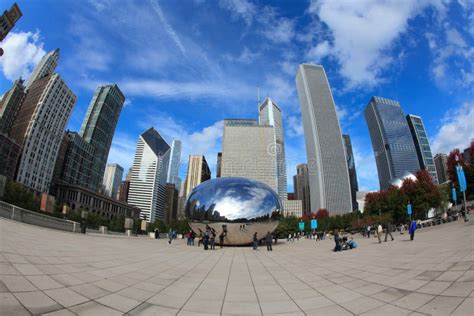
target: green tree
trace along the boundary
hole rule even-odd
[[[4,195],[3,200],[7,203],[9,203],[28,210],[38,212],[40,211],[40,198],[34,194],[27,188],[21,184],[14,181],[8,179],[6,183]]]

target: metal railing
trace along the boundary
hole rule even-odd
[[[0,201],[0,217],[2,217],[21,222],[34,225],[60,230],[72,232],[80,232],[80,223],[74,222],[75,221],[66,220],[31,211],[21,208],[17,206],[6,203],[7,202]]]

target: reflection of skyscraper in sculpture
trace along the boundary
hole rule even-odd
[[[358,208],[357,196],[358,186],[357,177],[354,158],[350,136],[351,135],[343,135],[344,145],[345,145],[346,157],[348,167],[350,184],[351,190],[352,203],[353,207],[352,210],[357,212]]]
[[[164,219],[164,209],[166,193],[165,187],[170,156],[170,147],[154,128],[150,128],[139,137],[130,178],[130,185],[128,197],[128,203],[141,209],[141,218],[145,218],[152,223],[157,219]]]
[[[419,163],[421,168],[427,170],[430,175],[435,183],[438,183],[438,180],[434,160],[432,154],[428,137],[421,117],[410,114],[406,116],[415,147]]]
[[[59,48],[46,54],[40,61],[31,74],[26,83],[26,88],[28,89],[34,81],[43,77],[49,74],[53,74],[57,65],[59,58]]]
[[[175,184],[175,189],[179,189],[181,183],[181,179],[179,177],[180,162],[181,150],[181,141],[176,139],[173,139],[170,152],[170,159],[168,168],[167,181],[169,183],[171,183]]]
[[[296,77],[296,82],[303,123],[307,155],[310,187],[311,209],[315,211],[321,208],[325,208],[332,214],[346,213],[352,211],[352,206],[349,176],[340,126],[337,116],[334,102],[326,75],[323,67],[319,65],[301,64]]]
[[[211,179],[211,172],[206,160],[203,155],[189,155],[188,169],[186,179],[185,192],[184,196],[186,197],[196,186],[205,181]]]
[[[268,97],[259,105],[259,125],[268,125],[273,126],[274,139],[274,143],[273,147],[269,148],[270,153],[275,156],[277,166],[276,170],[277,186],[277,192],[281,200],[287,200],[287,188],[286,165],[285,154],[284,137],[282,119],[282,112],[276,103]]]
[[[276,174],[277,165],[275,157],[271,152],[275,148],[274,133],[274,127],[267,125],[258,125],[256,120],[238,119],[226,119],[224,122],[224,128],[222,144],[221,177],[241,177],[256,180],[264,183],[271,187],[276,193],[278,190],[278,184]]]
[[[399,102],[392,100],[375,96],[371,98],[364,112],[370,135],[375,156],[380,186],[381,189],[387,189],[390,185],[392,179],[403,177],[405,172],[416,173],[420,168],[415,148],[409,127],[402,109]]]

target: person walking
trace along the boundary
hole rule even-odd
[[[383,232],[383,229],[381,224],[379,223],[377,227],[377,237],[380,244],[381,242],[381,236]]]
[[[224,231],[219,235],[219,240],[220,248],[223,248],[225,234]]]
[[[171,230],[171,227],[168,233],[168,240],[169,238],[168,243],[170,246],[173,238],[172,228]]]
[[[194,246],[194,241],[196,237],[196,233],[192,230],[191,231],[191,246]]]
[[[411,220],[413,221],[411,222],[409,228],[410,240],[414,241],[415,232],[417,228],[417,225],[415,220]]]
[[[392,222],[388,222],[386,226],[385,238],[385,242],[387,242],[388,235],[390,235],[392,242],[394,239],[391,233],[393,228],[392,224],[390,223]]]
[[[367,238],[370,238],[371,227],[369,224],[367,227]]]
[[[159,232],[158,228],[155,228],[154,233],[155,231],[155,239],[159,239]]]
[[[214,230],[211,231],[210,240],[210,246],[211,250],[215,250],[215,242],[216,234]]]
[[[334,229],[333,235],[334,235],[335,246],[334,250],[335,252],[343,250],[341,248],[339,232],[338,233],[337,229]]]
[[[253,236],[253,250],[257,250],[258,245],[258,241],[257,232],[255,232]]]
[[[268,231],[266,236],[265,239],[266,244],[267,248],[267,251],[272,251],[272,236],[270,232],[271,231]]]
[[[209,240],[209,233],[207,229],[206,232],[204,234],[203,242],[204,246],[204,250],[208,250]]]

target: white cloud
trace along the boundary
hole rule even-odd
[[[46,53],[43,49],[43,44],[39,38],[39,32],[34,33],[30,32],[10,32],[1,44],[5,54],[0,58],[0,67],[5,77],[9,80],[13,81],[17,79],[21,76],[23,79],[27,79],[33,68],[41,59]]]
[[[181,99],[192,98],[242,98],[242,96],[254,94],[254,89],[250,89],[246,84],[240,84],[236,82],[231,83],[219,82],[193,81],[186,82],[172,81],[150,80],[131,79],[122,81],[118,84],[127,96],[141,96],[155,98],[177,98]]]
[[[443,119],[440,127],[437,133],[433,138],[431,142],[432,151],[434,155],[438,153],[447,153],[455,148],[464,149],[469,145],[470,141],[474,139],[474,102],[470,101],[465,103],[457,109],[448,111]]]
[[[184,56],[186,53],[186,51],[178,35],[171,25],[167,21],[161,8],[156,0],[150,0],[150,2],[154,11],[155,11],[159,18],[161,23],[162,23],[163,27],[166,32],[171,38]]]
[[[341,75],[348,80],[347,88],[375,86],[382,80],[381,71],[393,61],[387,51],[398,37],[406,30],[409,20],[417,15],[431,3],[427,1],[404,1],[390,0],[382,1],[374,0],[352,1],[340,1],[324,0],[320,1],[312,1],[308,12],[317,16],[329,29],[333,39],[331,47],[323,42],[309,51],[317,58],[321,58],[329,53],[337,58],[339,62]]]
[[[229,11],[234,19],[242,18],[249,28],[253,23],[258,24],[262,35],[274,43],[289,43],[295,36],[295,21],[291,19],[283,17],[278,13],[276,9],[270,6],[264,6],[260,8],[256,5],[246,0],[221,0],[219,3],[221,7]]]
[[[324,41],[313,47],[311,48],[307,54],[307,57],[316,63],[320,63],[323,58],[331,54],[331,48],[328,41]]]
[[[256,52],[252,52],[248,47],[244,47],[240,55],[236,57],[229,55],[224,55],[224,59],[228,61],[236,62],[247,65],[253,63],[260,55],[260,53]]]
[[[289,116],[286,121],[286,134],[291,137],[296,137],[304,135],[303,126],[301,121],[299,117],[293,116]]]
[[[234,19],[242,18],[249,27],[252,23],[257,10],[256,6],[252,3],[246,0],[222,0],[218,2],[222,8],[226,9],[232,13]]]
[[[448,26],[445,31],[436,35],[432,33],[427,34],[427,38],[429,46],[434,56],[431,69],[435,81],[437,85],[447,90],[451,90],[460,87],[465,87],[473,91],[472,83],[474,83],[474,48],[468,45],[466,41],[459,31],[454,28]]]

